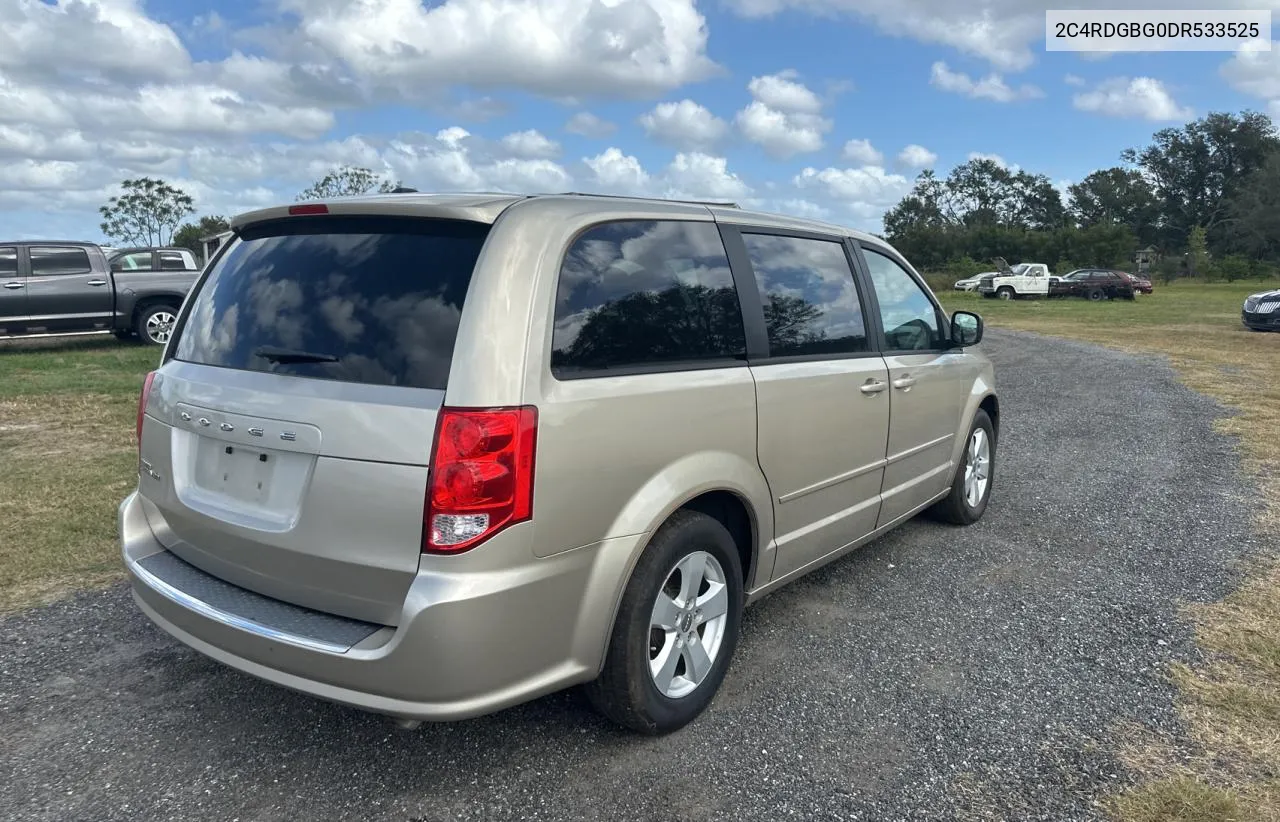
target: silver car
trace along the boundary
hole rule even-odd
[[[138,606],[160,627],[201,653],[270,682],[411,723],[478,716],[580,683],[603,714],[642,733],[664,733],[690,722],[710,703],[735,653],[743,607],[927,510],[949,523],[972,524],[989,504],[999,421],[992,366],[976,349],[984,328],[974,313],[946,315],[913,268],[882,240],[844,228],[719,205],[610,197],[393,194],[278,207],[244,214],[184,305],[159,368],[147,377],[138,408],[139,484],[118,512],[123,555]]]

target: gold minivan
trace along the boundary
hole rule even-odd
[[[236,669],[315,696],[415,723],[475,717],[580,683],[603,714],[641,733],[666,733],[691,721],[708,705],[727,673],[746,605],[927,510],[949,523],[972,524],[989,503],[999,420],[991,363],[973,348],[984,334],[980,317],[962,311],[948,317],[913,268],[881,239],[845,228],[714,204],[599,196],[399,193],[283,206],[244,214],[183,305],[159,367],[146,378],[138,410],[139,487],[119,507],[123,556],[139,608],[176,639]]]

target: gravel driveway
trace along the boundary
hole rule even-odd
[[[1253,504],[1229,442],[1210,429],[1221,408],[1182,387],[1161,362],[1034,336],[992,332],[984,346],[996,362],[1004,421],[993,501],[982,523],[965,530],[918,521],[749,608],[739,651],[720,696],[700,721],[667,739],[637,739],[606,726],[570,692],[473,722],[399,731],[383,720],[268,686],[189,652],[144,620],[121,586],[9,618],[0,627],[0,818],[28,820],[276,819],[467,820],[1089,819],[1099,817],[1093,800],[1127,779],[1109,751],[1119,722],[1177,731],[1164,666],[1194,654],[1187,627],[1175,615],[1180,602],[1220,598],[1234,580],[1233,563],[1251,548],[1246,526]]]

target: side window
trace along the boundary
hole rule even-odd
[[[597,226],[584,232],[568,250],[560,272],[556,300],[551,360],[552,371],[558,376],[574,376],[610,368],[690,364],[710,361],[745,362],[745,337],[738,298],[721,238],[714,222],[622,221]]]
[[[194,265],[188,265],[182,252],[174,251],[159,251],[160,263],[160,269],[165,271],[174,270],[194,270]]]
[[[761,295],[772,357],[785,356],[856,353],[870,350],[862,310],[844,245],[838,242],[782,236],[744,233],[743,237]]]
[[[113,271],[153,271],[152,255],[150,251],[122,255],[114,260],[111,267]]]
[[[29,251],[32,277],[85,274],[91,273],[92,269],[87,252],[83,248],[69,247],[31,247]]]
[[[877,298],[888,351],[928,350],[938,348],[941,336],[937,312],[933,303],[915,279],[901,266],[888,256],[864,247],[864,253]]]
[[[16,248],[0,248],[0,277],[10,278],[18,276],[18,260]]]

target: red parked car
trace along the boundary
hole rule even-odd
[[[1119,272],[1122,276],[1126,278],[1131,282],[1135,294],[1139,293],[1149,295],[1153,293],[1153,286],[1151,280],[1145,277],[1124,272]]]

